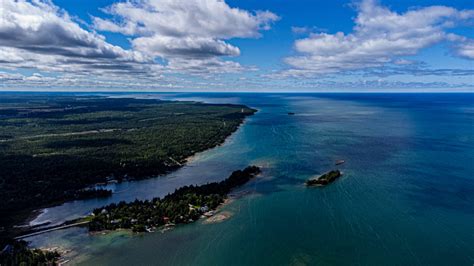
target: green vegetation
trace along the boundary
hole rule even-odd
[[[342,175],[340,171],[338,170],[333,170],[329,172],[324,174],[317,178],[310,179],[306,181],[306,185],[309,186],[323,186],[328,185],[328,184],[333,182]]]
[[[86,189],[78,190],[71,196],[75,199],[80,199],[97,198],[108,197],[112,195],[112,191],[111,190],[101,189],[97,189],[93,188],[95,189]]]
[[[23,241],[12,241],[6,245],[0,253],[0,265],[4,266],[29,265],[57,265],[56,260],[60,257],[59,253],[55,252],[47,251],[43,251],[39,249],[29,249],[27,246],[27,242]]]
[[[198,219],[202,215],[209,211],[216,209],[224,200],[228,193],[234,188],[242,185],[261,172],[257,166],[250,166],[242,170],[234,171],[225,181],[210,183],[199,186],[186,186],[178,189],[173,193],[166,196],[162,199],[158,198],[143,201],[137,200],[129,203],[121,202],[117,204],[111,204],[102,208],[95,209],[89,227],[90,231],[113,230],[121,228],[130,229],[136,232],[140,232],[144,231],[148,228],[155,228],[170,223],[178,224],[192,222]]]
[[[220,144],[241,124],[246,116],[253,114],[255,110],[239,105],[222,105],[187,102],[164,101],[149,99],[112,98],[65,95],[55,95],[0,94],[0,225],[10,225],[29,214],[32,209],[69,200],[94,196],[106,196],[111,192],[86,190],[98,183],[113,182],[120,182],[124,179],[139,179],[166,173],[179,167],[185,162],[187,157]]]

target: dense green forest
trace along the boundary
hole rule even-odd
[[[120,228],[131,229],[136,232],[140,232],[170,223],[176,224],[194,222],[207,212],[216,209],[224,200],[229,192],[234,188],[244,184],[261,172],[257,166],[250,166],[242,170],[234,171],[228,178],[220,182],[214,182],[199,186],[188,186],[182,187],[176,190],[162,199],[158,198],[143,201],[137,200],[129,203],[123,202],[116,204],[114,203],[101,208],[95,209],[89,227],[90,231],[111,230],[115,230]]]
[[[179,167],[189,156],[222,143],[243,121],[246,116],[253,114],[255,110],[239,105],[222,105],[191,102],[161,101],[154,99],[112,98],[94,96],[54,95],[0,94],[0,225],[12,224],[20,212],[27,213],[31,209],[68,200],[92,196],[107,196],[107,191],[89,192],[83,190],[93,184],[110,181],[119,182],[123,179],[139,179],[166,173]]]

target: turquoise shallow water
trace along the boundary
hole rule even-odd
[[[183,93],[179,94],[134,94],[133,97],[156,97],[166,99],[193,100],[221,103],[243,103],[260,110],[221,146],[193,157],[187,166],[167,176],[138,182],[126,183],[113,187],[116,192],[111,199],[72,202],[48,210],[34,222],[50,221],[54,223],[88,213],[93,208],[114,201],[161,196],[184,184],[199,184],[226,178],[232,171],[250,164],[258,164],[264,167],[264,175],[249,183],[237,192],[246,192],[222,209],[232,214],[231,219],[215,224],[197,223],[178,227],[171,231],[136,236],[125,232],[92,236],[80,228],[59,231],[30,238],[34,246],[63,246],[74,250],[67,255],[73,264],[96,265],[452,265],[473,265],[474,258],[474,94],[216,94]],[[305,179],[333,168],[335,159],[345,159],[346,163],[340,167],[345,176],[328,187],[309,189],[302,186]],[[290,117],[286,112],[296,112]]]

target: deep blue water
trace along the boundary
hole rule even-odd
[[[241,189],[245,194],[222,209],[232,214],[230,219],[218,224],[197,223],[178,227],[171,231],[136,236],[125,232],[92,236],[83,229],[77,228],[46,234],[29,239],[34,246],[54,246],[59,245],[74,249],[67,256],[72,258],[72,263],[91,265],[447,265],[473,265],[474,259],[474,94],[240,94],[220,93],[128,94],[137,97],[202,101],[216,103],[242,103],[260,110],[221,146],[197,155],[183,168],[169,175],[138,182],[124,183],[113,187],[116,192],[111,199],[77,201],[49,209],[34,222],[48,221],[56,222],[86,214],[94,208],[113,201],[161,196],[184,184],[200,184],[225,178],[234,170],[242,168],[249,164],[257,164],[264,167],[264,175]],[[340,166],[345,175],[329,187],[310,189],[303,186],[305,179],[333,168],[335,159],[343,159],[347,162]],[[116,93],[113,97],[124,97],[124,93]],[[296,112],[290,117],[287,112]]]

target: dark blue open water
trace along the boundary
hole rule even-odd
[[[264,175],[240,190],[248,193],[222,208],[233,215],[229,220],[215,224],[198,223],[178,227],[171,231],[136,236],[125,232],[91,236],[84,229],[76,228],[37,236],[29,239],[36,246],[61,246],[74,249],[67,255],[73,264],[96,265],[474,265],[474,94],[228,94],[180,93],[176,94],[132,94],[137,97],[203,101],[217,103],[242,103],[259,110],[222,146],[193,157],[187,166],[167,176],[114,186],[116,192],[111,199],[79,201],[49,209],[34,222],[48,221],[56,222],[86,214],[94,208],[114,201],[161,196],[184,184],[200,184],[225,178],[234,170],[253,164],[264,165]],[[302,186],[305,179],[333,168],[335,159],[343,159],[347,162],[340,167],[344,173],[343,177],[328,187],[309,189]],[[286,112],[296,112],[290,117]]]

